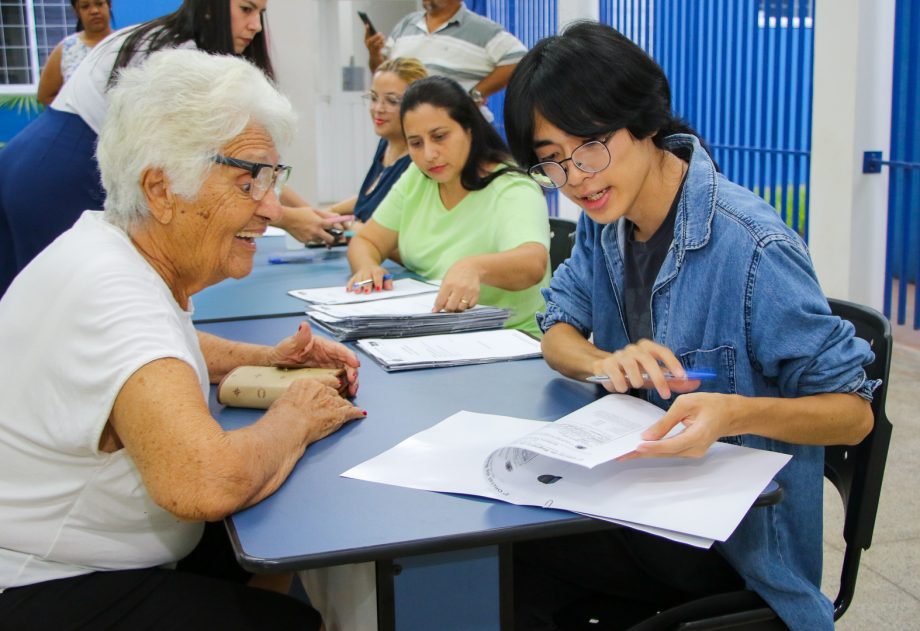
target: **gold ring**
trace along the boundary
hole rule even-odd
[[[463,299],[462,299],[459,301],[460,303],[469,304],[469,300]]]

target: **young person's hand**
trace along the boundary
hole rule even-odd
[[[663,399],[669,399],[672,393],[679,394],[696,390],[700,384],[700,380],[684,379],[686,372],[674,354],[669,348],[647,339],[642,339],[637,342],[612,353],[592,364],[592,370],[595,375],[607,375],[610,379],[602,384],[608,391],[626,393],[632,388],[654,388]]]

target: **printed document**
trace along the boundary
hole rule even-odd
[[[370,356],[387,371],[394,371],[475,364],[539,357],[541,353],[540,341],[520,331],[511,329],[494,330],[390,339],[376,338],[361,339],[357,343],[358,348]]]
[[[567,510],[639,528],[675,540],[703,547],[728,538],[761,492],[788,460],[788,455],[720,443],[713,444],[704,458],[638,459],[620,462],[614,458],[632,451],[641,441],[640,432],[664,413],[657,407],[629,396],[611,394],[553,423],[462,411],[348,471],[342,476],[426,490],[472,494],[519,504]]]
[[[439,291],[439,286],[410,278],[406,278],[393,281],[393,290],[373,291],[369,293],[357,292],[348,292],[343,285],[331,287],[293,290],[288,292],[291,296],[314,304],[333,305],[371,302]],[[433,303],[433,296],[429,302]]]

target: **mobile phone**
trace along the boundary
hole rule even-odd
[[[358,16],[361,20],[368,28],[369,35],[375,35],[377,32],[371,21],[366,13],[362,11],[357,11]]]

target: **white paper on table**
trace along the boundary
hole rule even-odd
[[[449,365],[458,362],[491,359],[510,359],[539,356],[541,352],[540,342],[524,333],[511,329],[499,329],[495,330],[391,339],[373,338],[362,339],[357,342],[358,347],[388,366],[395,366],[420,363],[436,363]]]
[[[563,417],[539,431],[528,435],[508,445],[507,449],[521,449],[532,453],[582,465],[589,468],[631,452],[642,440],[641,433],[664,415],[664,411],[650,403],[625,394],[610,394]],[[683,426],[678,426],[673,433],[681,431]]]
[[[530,486],[518,485],[505,494],[499,494],[484,475],[484,465],[497,449],[545,426],[545,422],[466,412],[459,412],[431,428],[413,436],[391,449],[343,473],[347,477],[419,489],[479,495],[518,504],[557,508],[657,529],[656,534],[674,539],[670,531],[700,539],[725,540],[737,526],[759,494],[788,460],[788,455],[750,449],[722,443],[715,443],[706,456],[699,459],[638,459],[625,462],[608,462],[590,469],[574,464],[560,462],[531,479]],[[539,482],[539,476],[549,476],[551,483]]]
[[[322,313],[338,319],[374,316],[410,316],[430,313],[433,307],[435,296],[428,294],[418,294],[395,298],[359,303],[328,305],[314,304],[309,307],[309,313]]]
[[[393,281],[393,289],[368,293],[358,292],[347,292],[344,285],[331,287],[290,290],[288,295],[318,305],[334,305],[371,302],[421,294],[438,292],[439,288],[435,285],[410,278],[406,278]]]

